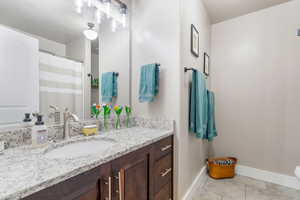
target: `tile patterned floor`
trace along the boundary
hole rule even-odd
[[[248,177],[236,176],[234,179],[216,180],[209,178],[203,188],[199,189],[198,193],[191,200],[300,200],[300,191],[295,190],[277,185],[253,179]]]

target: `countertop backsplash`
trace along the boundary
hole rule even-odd
[[[18,147],[31,144],[31,126],[19,125],[15,126],[12,126],[8,128],[0,128],[0,141],[5,141],[5,149]],[[141,117],[131,117],[130,122],[130,127],[134,127],[153,128],[165,130],[172,130],[174,126],[174,121],[170,120],[162,119],[153,119]],[[70,125],[71,126],[70,131],[70,136],[72,137],[80,135],[82,127],[88,125],[98,125],[100,132],[105,132],[104,127],[103,119],[101,116],[99,119],[95,119],[85,120],[78,122],[71,122]],[[48,141],[59,141],[63,139],[63,124],[47,124],[48,132]],[[109,130],[113,130],[115,126],[116,119],[112,116],[108,121]],[[126,128],[126,117],[122,115],[121,120],[121,129]]]

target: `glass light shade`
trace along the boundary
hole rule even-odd
[[[76,7],[76,9],[77,13],[81,14],[82,12],[82,8],[80,7]]]
[[[112,26],[111,24],[112,28],[112,32],[116,32],[117,27],[117,23],[116,20],[113,19],[112,22]]]
[[[105,1],[106,14],[108,19],[111,18],[111,3],[112,2],[108,1],[106,3]]]
[[[102,15],[100,10],[96,10],[95,17],[96,15],[96,20],[98,24],[101,24],[102,19]]]
[[[122,14],[122,25],[124,29],[126,26],[126,14]]]
[[[83,33],[87,39],[91,40],[95,40],[98,36],[98,33],[95,31],[91,29],[86,29],[88,30],[84,30]]]
[[[83,1],[84,0],[76,0],[75,3],[76,7],[76,11],[80,14],[82,13]]]
[[[92,0],[88,0],[87,3],[88,7],[91,7],[92,5]]]

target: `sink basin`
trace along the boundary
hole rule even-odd
[[[103,154],[107,152],[112,146],[116,144],[117,143],[113,140],[109,140],[99,139],[98,140],[94,139],[95,140],[90,140],[80,141],[68,143],[61,144],[46,150],[44,154],[45,157],[49,159],[70,159],[88,156],[99,154]]]

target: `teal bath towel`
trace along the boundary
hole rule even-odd
[[[208,125],[207,113],[208,103],[206,84],[204,75],[200,72],[194,69],[193,73],[192,84],[190,96],[190,105],[189,128],[191,132],[195,133],[197,137],[203,139],[207,139],[207,123]]]
[[[156,64],[148,64],[150,65],[146,65],[142,66],[140,76],[139,98],[139,101],[142,102],[153,102],[159,91],[159,66]]]
[[[113,99],[113,97],[117,97],[118,93],[118,87],[117,74],[114,72],[107,72],[102,74],[101,84],[101,88],[102,102],[105,103],[111,103]]]
[[[213,92],[209,91],[207,91],[208,105],[208,118],[207,133],[207,137],[208,141],[212,141],[217,135],[217,132],[215,120],[215,96]]]

